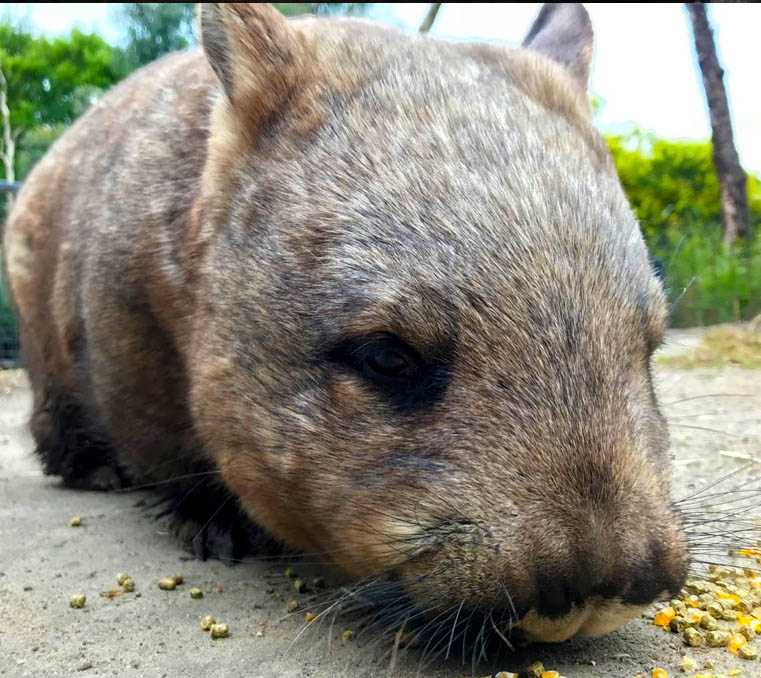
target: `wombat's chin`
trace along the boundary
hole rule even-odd
[[[587,601],[584,605],[573,610],[563,617],[555,618],[546,617],[531,609],[516,626],[525,634],[526,639],[535,642],[558,643],[576,636],[598,637],[616,630],[641,614],[648,607],[644,605],[634,605],[615,600],[596,599]]]

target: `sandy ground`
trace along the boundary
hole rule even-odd
[[[0,676],[272,676],[415,676],[420,668],[420,651],[409,650],[389,673],[388,646],[379,647],[361,634],[347,645],[340,640],[345,626],[340,618],[333,627],[313,625],[300,638],[305,612],[285,615],[285,603],[295,597],[291,581],[283,573],[286,563],[259,562],[230,566],[218,562],[193,560],[180,548],[149,504],[156,499],[151,493],[105,494],[64,489],[56,478],[44,477],[31,454],[33,444],[25,427],[31,398],[22,372],[0,374],[0,620]],[[672,426],[675,467],[675,496],[684,496],[747,464],[746,457],[761,456],[761,372],[734,369],[681,372],[658,370],[659,389]],[[529,659],[539,659],[568,678],[631,678],[660,666],[675,676],[685,651],[676,635],[664,633],[642,617],[606,638],[573,641],[559,646],[534,646],[517,655],[504,655],[478,665],[475,675],[482,676],[501,670],[518,670]],[[690,651],[700,666],[709,657],[721,672],[740,667],[744,675],[761,675],[761,664],[744,662],[722,650]],[[465,666],[458,660],[427,666],[419,675],[446,678],[472,675],[470,660]],[[229,625],[231,636],[214,641],[199,628],[200,617],[209,614]],[[127,571],[136,582],[136,592],[109,599],[98,593],[116,588],[115,575]],[[172,593],[157,589],[157,579],[180,571],[187,582]],[[696,342],[700,332],[675,333],[666,351],[679,351]],[[76,592],[88,595],[85,609],[70,609],[67,599]],[[204,599],[192,600],[187,593],[192,585],[204,590]],[[84,526],[72,529],[68,522],[73,515],[83,516]],[[297,564],[298,573],[306,578],[316,573]],[[754,465],[750,472],[757,488],[761,485]]]

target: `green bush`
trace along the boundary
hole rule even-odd
[[[718,183],[714,167],[710,142],[669,141],[636,131],[626,136],[611,136],[607,139],[622,183],[640,223],[651,254],[662,268],[664,281],[672,306],[672,325],[682,327],[750,319],[761,311],[761,180],[750,174],[748,180],[748,194],[754,236],[746,241],[738,241],[731,246],[724,246]]]

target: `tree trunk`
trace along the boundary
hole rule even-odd
[[[725,243],[731,244],[738,237],[748,237],[750,230],[750,217],[747,198],[747,177],[740,164],[734,142],[731,120],[723,78],[723,71],[719,63],[712,31],[707,19],[705,5],[699,2],[685,4],[690,15],[698,60],[702,75],[712,130],[713,157],[719,181]]]
[[[3,161],[6,181],[11,182],[15,182],[15,151],[16,139],[13,133],[10,117],[10,113],[7,101],[7,81],[0,66],[0,117],[2,117],[3,135],[2,151],[0,155]],[[6,214],[8,214],[13,203],[13,195],[9,192],[7,196],[7,201]]]
[[[429,32],[436,18],[442,4],[440,1],[436,3],[431,3],[428,11],[419,29],[419,33],[426,34]]]

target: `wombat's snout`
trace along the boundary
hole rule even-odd
[[[627,543],[627,537],[623,536],[618,544],[608,542],[609,557],[589,556],[595,549],[591,546],[587,552],[567,562],[556,565],[540,559],[533,561],[533,592],[526,601],[516,600],[512,601],[522,612],[519,625],[533,639],[545,641],[563,640],[574,635],[598,636],[614,630],[639,614],[642,609],[660,597],[677,594],[684,581],[687,568],[686,551],[683,538],[679,529],[667,534],[648,538],[643,552],[636,552],[636,545]],[[608,535],[602,541],[615,542],[619,535]],[[591,541],[596,541],[595,536],[590,534]]]

